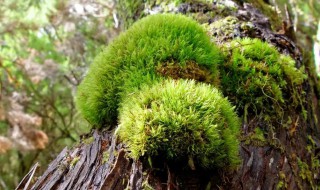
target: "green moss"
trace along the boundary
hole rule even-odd
[[[255,132],[253,138],[263,142],[266,142],[266,140],[264,136],[264,132],[258,127],[256,129],[255,127]]]
[[[137,89],[143,84],[152,84],[163,77],[157,72],[157,68],[168,61],[173,61],[183,66],[188,62],[194,62],[210,73],[210,78],[218,78],[217,64],[221,62],[222,58],[221,54],[215,45],[211,43],[209,38],[203,28],[198,23],[191,19],[181,15],[162,14],[147,17],[137,22],[130,28],[111,43],[95,60],[91,66],[87,75],[79,86],[76,99],[77,106],[85,118],[92,124],[97,126],[113,124],[117,121],[118,109],[119,103],[133,91]]]
[[[252,39],[247,38],[230,41],[232,42],[225,44],[225,50],[229,53],[227,62],[221,66],[221,83],[224,94],[229,96],[230,100],[235,103],[240,111],[242,110],[245,115],[248,111],[248,109],[252,112],[257,114],[264,113],[265,120],[269,121],[271,116],[277,115],[277,117],[282,117],[283,109],[285,109],[289,106],[294,109],[298,108],[303,109],[301,95],[303,92],[300,86],[306,78],[304,72],[304,68],[297,69],[295,66],[295,62],[291,57],[280,54],[274,47],[258,39]],[[286,96],[290,94],[292,95],[290,97]]]
[[[90,144],[94,141],[94,137],[90,137],[88,138],[83,140],[83,143],[86,144]]]
[[[312,173],[312,175],[318,174],[318,172],[320,168],[320,161],[319,154],[315,154],[317,147],[315,140],[311,137],[313,136],[308,135],[308,144],[306,148],[309,154],[310,154],[311,160],[311,165],[310,169]]]
[[[73,167],[75,166],[80,159],[80,156],[75,156],[70,163],[70,166]]]
[[[195,165],[212,168],[225,166],[234,167],[239,163],[238,151],[239,143],[237,139],[240,128],[239,120],[228,100],[221,95],[218,91],[210,85],[202,83],[197,83],[193,80],[166,80],[150,86],[144,86],[140,90],[128,95],[126,99],[121,103],[120,114],[119,118],[120,122],[117,132],[121,140],[125,142],[128,147],[132,158],[137,159],[142,156],[161,156],[171,160],[192,159]]]
[[[154,190],[154,189],[148,182],[148,177],[147,179],[143,181],[142,186],[142,190]]]
[[[268,141],[265,137],[265,135],[263,131],[258,127],[256,127],[254,131],[249,133],[248,135],[243,135],[239,138],[244,144],[249,145],[260,146],[260,147],[268,145]]]
[[[309,168],[309,165],[305,162],[304,162],[299,158],[298,157],[297,162],[299,169],[299,176],[304,180],[308,181],[310,184],[313,190],[314,188],[315,190],[315,187],[313,183],[313,177],[312,172]]]
[[[288,184],[286,180],[286,176],[284,172],[282,171],[280,171],[278,175],[279,175],[279,179],[278,183],[276,187],[277,190],[282,189],[286,189],[288,188]]]
[[[110,156],[109,151],[104,151],[103,154],[102,158],[102,162],[103,164],[107,162]]]

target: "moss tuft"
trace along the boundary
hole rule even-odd
[[[231,41],[224,46],[229,53],[229,60],[225,64],[221,66],[221,83],[224,94],[229,96],[230,100],[238,106],[238,108],[246,113],[247,109],[251,109],[251,111],[258,113],[262,112],[268,115],[268,111],[273,112],[273,116],[275,110],[280,112],[288,105],[297,108],[302,105],[300,98],[302,91],[299,87],[306,78],[303,70],[304,68],[297,69],[295,66],[295,62],[291,57],[280,54],[274,47],[258,39],[252,39],[246,38]],[[288,93],[293,95],[291,97],[287,97]]]
[[[178,64],[184,65],[188,62],[193,62],[207,70],[212,78],[218,78],[217,64],[222,60],[221,53],[214,44],[212,44],[203,27],[199,25],[196,21],[181,15],[162,14],[149,16],[137,22],[130,28],[111,43],[95,60],[91,66],[87,75],[78,88],[76,103],[80,111],[90,123],[99,126],[106,124],[116,124],[118,112],[117,111],[119,102],[125,97],[143,84],[151,84],[161,79],[161,75],[157,71],[158,65],[172,60]]]
[[[70,165],[70,167],[73,167],[71,168],[75,167],[75,166],[78,162],[80,160],[80,156],[76,156],[71,160]]]
[[[166,80],[150,86],[143,86],[141,90],[131,94],[121,103],[119,120],[120,122],[117,132],[121,140],[125,142],[130,152],[132,158],[137,159],[142,156],[161,156],[171,160],[178,160],[182,158],[192,158],[195,164],[209,168],[229,166],[234,168],[239,162],[238,151],[239,143],[237,138],[240,128],[239,120],[233,108],[226,98],[222,97],[221,93],[210,85],[202,83],[197,83],[193,80]]]

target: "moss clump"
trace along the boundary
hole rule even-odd
[[[87,75],[79,86],[76,99],[76,104],[80,111],[91,124],[100,126],[106,124],[114,124],[117,120],[119,102],[130,93],[138,88],[143,84],[152,84],[161,79],[161,74],[157,73],[157,68],[162,64],[172,60],[182,66],[191,61],[206,69],[210,73],[210,78],[214,79],[218,78],[217,64],[221,61],[221,54],[215,45],[212,44],[203,27],[193,20],[182,15],[162,14],[147,17],[135,23],[132,27],[122,34],[99,55],[91,66]]]
[[[233,167],[239,162],[238,153],[238,148],[239,144],[237,137],[240,127],[239,120],[233,108],[226,98],[222,97],[218,90],[207,84],[201,83],[197,83],[193,80],[166,80],[150,86],[143,86],[141,90],[131,94],[125,99],[121,105],[119,119],[120,123],[117,132],[121,140],[125,142],[131,152],[130,156],[136,159],[142,156],[161,156],[171,160],[178,160],[182,158],[191,158],[194,162],[202,167],[210,167],[208,168],[228,166]]]
[[[234,102],[240,109],[245,111],[250,108],[254,112],[258,113],[262,112],[268,115],[268,112],[272,112],[273,114],[277,111],[284,109],[287,105],[289,105],[295,108],[302,104],[300,99],[301,93],[299,87],[303,82],[306,77],[303,71],[303,68],[297,69],[295,66],[295,61],[290,57],[281,54],[272,46],[258,39],[254,39],[244,38],[246,39],[233,40],[225,46],[227,51],[229,51],[229,60],[221,68],[221,84],[225,94],[229,96],[230,100]],[[289,93],[293,96],[288,97]]]

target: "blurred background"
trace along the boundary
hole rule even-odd
[[[134,9],[142,7],[146,1],[150,6],[158,1],[154,0],[5,0],[0,0],[0,7],[0,142],[0,189],[13,189],[36,161],[42,166],[39,172],[41,173],[63,148],[67,146],[71,147],[79,142],[81,135],[88,133],[90,129],[89,125],[78,113],[74,104],[74,99],[77,86],[85,75],[88,67],[98,53],[115,37],[122,31],[140,17],[136,15]],[[292,21],[291,25],[296,33],[296,39],[305,56],[315,70],[320,76],[320,0],[259,0],[266,6],[271,6],[285,21],[289,16]],[[191,1],[185,0],[172,0],[176,4]],[[197,0],[214,4],[215,1]],[[171,0],[165,0],[164,4],[170,4]],[[281,31],[280,27],[275,31]]]

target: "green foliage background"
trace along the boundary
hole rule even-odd
[[[1,106],[4,116],[9,109],[9,100],[13,92],[25,95],[29,100],[23,104],[24,112],[32,115],[36,115],[42,118],[40,129],[48,135],[49,139],[48,145],[44,150],[23,152],[14,149],[4,154],[0,154],[0,189],[13,189],[35,162],[40,162],[43,170],[62,148],[69,146],[79,141],[79,135],[88,132],[88,123],[79,116],[75,108],[74,101],[74,94],[77,86],[82,79],[87,67],[104,46],[117,34],[119,29],[114,27],[112,12],[114,5],[112,1],[97,2],[53,0],[40,1],[26,0],[2,0],[0,4],[0,64]],[[10,128],[9,123],[3,119],[0,123],[0,135],[6,136]],[[35,68],[31,75],[26,65],[31,65]],[[40,77],[41,81],[36,79]]]

